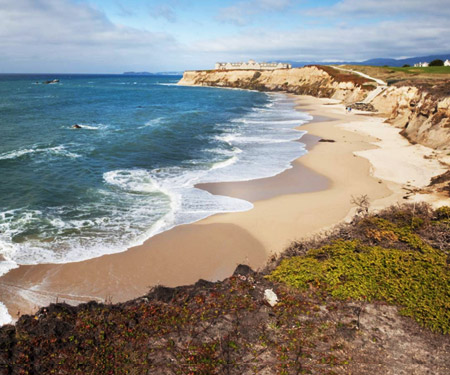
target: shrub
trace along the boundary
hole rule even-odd
[[[432,61],[429,64],[429,66],[443,66],[444,64],[443,60],[439,59],[436,59]]]
[[[270,280],[284,283],[295,288],[304,289],[312,287],[322,289],[337,299],[380,300],[401,306],[400,313],[412,317],[422,325],[439,332],[450,333],[450,271],[445,253],[430,246],[414,231],[422,229],[427,218],[414,217],[410,218],[408,212],[400,210],[395,223],[380,217],[363,218],[357,225],[364,231],[366,239],[362,240],[348,239],[337,239],[320,247],[311,249],[306,254],[285,259],[280,264],[269,276]],[[450,213],[448,207],[439,210],[434,214],[440,218],[446,218]]]
[[[450,220],[450,207],[448,206],[444,206],[439,208],[438,208],[435,213],[438,220],[440,220],[445,219]]]

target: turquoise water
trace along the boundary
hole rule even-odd
[[[216,196],[193,187],[196,183],[247,180],[275,175],[288,168],[292,160],[305,153],[303,144],[292,141],[304,134],[293,128],[309,120],[309,116],[294,110],[294,103],[284,95],[225,89],[181,87],[175,85],[180,77],[166,77],[54,75],[48,76],[4,76],[0,77],[0,253],[3,259],[0,263],[0,274],[20,264],[59,263],[92,258],[103,254],[121,251],[173,226],[195,221],[218,212],[250,210],[251,203],[230,197]],[[39,82],[57,78],[61,83],[45,85]],[[82,129],[72,129],[73,124],[80,124]]]

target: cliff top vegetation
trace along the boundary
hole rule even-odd
[[[450,67],[444,66],[418,67],[386,67],[358,65],[344,65],[345,68],[362,72],[376,78],[381,79],[389,83],[392,82],[409,81],[410,83],[416,81],[435,81],[450,80]]]

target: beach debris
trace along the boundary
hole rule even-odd
[[[352,109],[354,109],[369,112],[377,112],[377,111],[372,104],[368,103],[359,102],[351,104],[347,108],[347,112],[349,112],[350,113]]]
[[[266,289],[264,292],[264,298],[267,303],[272,307],[274,307],[278,302],[278,298],[275,292],[271,289]]]
[[[318,141],[321,142],[327,142],[332,143],[336,142],[336,141],[332,139],[328,139],[322,138]]]
[[[72,127],[72,128],[77,129],[81,129],[82,127],[82,126],[78,124],[74,124]]]

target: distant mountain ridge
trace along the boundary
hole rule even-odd
[[[350,65],[364,65],[381,66],[388,65],[386,66],[400,67],[406,64],[413,65],[420,62],[430,62],[436,59],[440,59],[444,61],[447,59],[450,59],[450,53],[445,54],[414,57],[403,59],[381,58],[375,58],[367,60],[361,62],[349,61],[344,62],[340,61],[334,62],[323,62],[311,61],[307,62],[289,61],[283,61],[292,64],[293,67],[302,67],[306,65],[343,65],[341,64]]]

